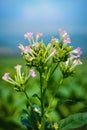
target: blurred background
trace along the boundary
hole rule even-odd
[[[25,65],[25,63],[22,58],[18,46],[20,43],[27,44],[29,43],[24,38],[24,34],[27,32],[40,32],[44,33],[42,38],[43,40],[46,44],[51,41],[50,40],[52,36],[59,38],[58,29],[61,28],[67,31],[71,38],[71,43],[74,47],[75,48],[79,46],[81,47],[83,52],[82,57],[83,65],[79,66],[76,71],[75,77],[73,78],[66,79],[63,84],[56,97],[55,98],[63,97],[65,99],[69,99],[73,101],[71,102],[64,102],[66,103],[60,105],[60,107],[56,107],[56,111],[53,112],[51,116],[54,116],[55,120],[59,120],[71,114],[78,112],[86,112],[87,110],[87,55],[87,4],[87,0],[43,0],[45,1],[37,0],[1,0],[0,3],[0,58],[0,111],[0,130],[19,130],[26,129],[21,125],[20,121],[20,117],[22,108],[24,108],[25,98],[22,94],[15,92],[12,87],[2,81],[2,75],[6,72],[10,72],[13,76],[15,72],[14,67],[17,64],[21,64]],[[36,85],[32,88],[31,92],[32,94],[34,90],[37,85],[37,78],[36,80]],[[47,95],[50,95],[53,89],[51,85],[50,94]],[[54,76],[56,77],[58,72],[56,72]],[[55,81],[57,85],[57,78],[55,78]],[[84,126],[84,130],[87,129]],[[31,83],[32,85],[32,80]]]

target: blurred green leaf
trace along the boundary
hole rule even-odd
[[[60,99],[59,100],[57,104],[58,105],[65,104],[63,103],[69,102],[73,102],[73,100],[69,99],[62,98]]]
[[[87,124],[87,112],[85,113],[79,113],[71,115],[68,117],[64,119],[59,122],[59,130],[68,130],[77,128],[82,126],[86,124]]]

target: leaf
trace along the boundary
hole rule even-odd
[[[67,102],[72,102],[74,101],[70,99],[66,99],[63,98],[59,99],[57,106],[58,104],[58,106]]]
[[[39,96],[37,94],[33,94],[32,97],[35,97],[39,99],[40,100],[41,100]]]
[[[25,114],[29,114],[27,110],[25,109],[24,109],[21,111]]]
[[[59,130],[68,130],[77,128],[82,126],[86,124],[87,124],[87,112],[83,113],[79,113],[71,115],[68,117],[64,119],[59,122]]]
[[[23,117],[21,119],[22,124],[26,126],[26,127],[31,129],[32,128],[30,124],[28,119]]]

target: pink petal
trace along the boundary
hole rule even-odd
[[[25,54],[27,54],[30,50],[31,49],[30,46],[25,46],[24,51]]]
[[[32,68],[29,73],[31,77],[35,77],[36,75],[34,70]]]
[[[36,35],[37,36],[39,37],[43,35],[43,33],[39,32],[37,32]]]
[[[9,73],[5,73],[2,78],[4,80],[8,80],[9,76]]]
[[[26,32],[28,33],[24,34],[24,37],[27,38],[32,38],[33,34],[32,32]]]
[[[77,60],[78,64],[83,64],[81,60],[79,59]]]

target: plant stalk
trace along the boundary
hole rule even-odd
[[[29,97],[25,90],[23,91],[27,99],[30,106],[31,106],[31,101],[30,103]]]
[[[43,80],[41,72],[40,74],[40,87],[41,99],[41,117],[43,117],[44,113],[44,106],[43,95],[44,97],[43,92]]]

